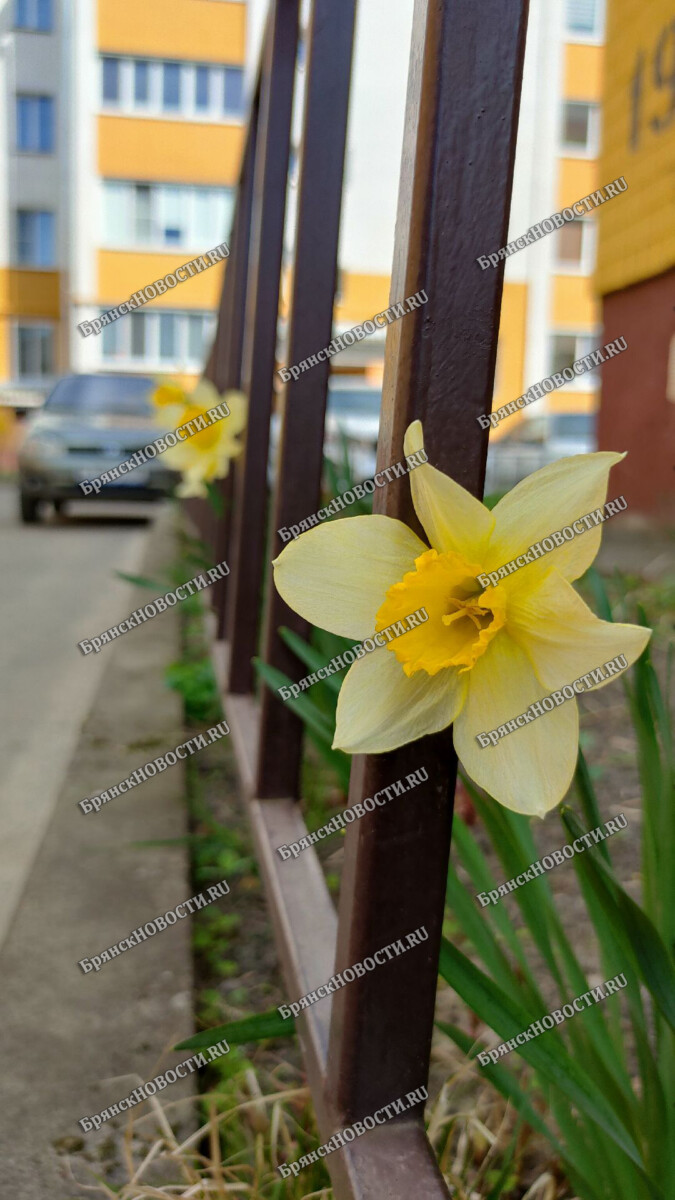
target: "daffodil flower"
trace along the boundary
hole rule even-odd
[[[427,463],[409,474],[415,510],[431,546],[427,546],[404,522],[381,515],[349,517],[309,530],[287,546],[274,562],[276,587],[289,605],[310,623],[358,642],[424,606],[430,619],[354,662],[344,680],[339,695],[334,746],[350,753],[383,753],[453,724],[455,749],[468,774],[502,804],[515,811],[542,816],[566,795],[577,760],[579,718],[576,700],[569,700],[485,749],[475,737],[514,719],[532,704],[622,653],[630,665],[645,647],[651,632],[638,626],[600,621],[570,585],[590,566],[600,546],[599,525],[484,589],[476,579],[525,553],[530,546],[605,503],[609,470],[624,455],[601,452],[563,459],[532,474],[513,489],[491,511],[458,484]],[[423,449],[422,425],[416,420],[405,433],[406,456]]]
[[[170,382],[162,382],[153,394],[152,399],[157,411],[158,422],[166,429],[176,429],[197,417],[205,415],[222,401],[226,402],[231,414],[199,431],[165,451],[167,464],[182,473],[183,478],[176,495],[183,497],[208,495],[206,484],[216,479],[223,478],[228,474],[230,461],[241,452],[242,446],[237,437],[246,425],[246,398],[241,392],[229,391],[221,396],[209,380],[201,379],[191,394],[187,395],[179,386]]]

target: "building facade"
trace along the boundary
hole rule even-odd
[[[2,107],[0,156],[3,166],[0,187],[0,380],[11,389],[40,392],[41,380],[52,378],[62,360],[60,346],[63,274],[66,254],[64,214],[65,169],[58,152],[65,139],[63,97],[63,32],[53,0],[19,0],[5,5],[2,11],[0,103]]]
[[[526,233],[530,227],[597,190],[602,182],[598,166],[601,132],[601,103],[604,50],[604,6],[602,0],[537,0],[530,7],[509,234],[509,241]],[[593,284],[596,256],[597,218],[589,212],[515,254],[506,263],[494,401],[495,408],[517,398],[533,384],[603,344],[601,315]],[[546,414],[594,413],[597,409],[599,377],[595,371],[542,398],[524,412],[522,421],[532,421]],[[518,420],[517,415],[501,426],[502,435],[512,429]]]
[[[1,63],[4,143],[0,151],[8,166],[0,199],[0,250],[3,280],[0,319],[0,389],[6,394],[35,390],[44,394],[54,376],[65,371],[121,370],[173,374],[190,381],[201,372],[213,327],[223,268],[215,266],[157,297],[142,310],[107,326],[99,336],[82,337],[76,325],[118,304],[190,259],[218,245],[228,236],[245,119],[244,76],[246,5],[238,0],[57,0],[8,0],[4,7]]]
[[[413,8],[409,0],[370,0],[358,6],[342,210],[335,328],[338,333],[384,309],[389,297]],[[534,224],[599,188],[600,109],[604,52],[604,0],[531,0],[509,237],[518,237]],[[602,344],[600,308],[593,287],[597,227],[591,214],[508,259],[506,266],[494,408],[516,398],[530,385]],[[545,398],[508,425],[547,413],[595,413],[600,379],[595,372]],[[374,382],[381,378],[384,334],[364,340],[331,360],[333,372],[361,372]],[[249,0],[248,70],[251,74],[258,55],[267,0]],[[295,216],[293,192],[300,138],[300,118],[296,113],[295,148],[287,217],[289,245]],[[483,247],[486,254],[499,248]]]
[[[3,283],[0,316],[0,391],[43,389],[59,372],[113,370],[174,374],[189,381],[198,375],[212,331],[223,268],[215,267],[157,297],[145,307],[84,340],[76,327],[228,237],[248,97],[269,0],[22,0],[5,0],[2,43],[3,154],[9,167],[0,194],[0,249]],[[388,305],[413,7],[409,0],[370,0],[358,6],[340,241],[336,333],[371,317]],[[598,169],[604,28],[603,0],[532,0],[530,14],[509,239],[600,186]],[[602,343],[600,312],[592,288],[597,221],[589,214],[507,260],[494,405],[509,403],[530,385]],[[599,378],[586,375],[506,422],[496,435],[544,413],[591,413],[597,406]],[[382,373],[384,332],[354,345],[332,360],[333,371],[358,375],[377,385]],[[287,243],[293,240],[303,86],[304,44],[300,47],[294,141],[287,209]]]
[[[607,51],[611,67],[604,92],[605,134],[602,162],[603,177],[619,168],[629,185],[619,204],[604,206],[600,213],[600,242],[597,280],[602,299],[606,337],[625,336],[628,346],[620,371],[611,371],[608,363],[603,381],[599,426],[599,447],[630,451],[614,471],[617,485],[627,498],[632,511],[672,519],[675,515],[675,94],[671,85],[675,60],[675,15],[670,0],[652,0],[642,7],[625,0],[610,0]]]

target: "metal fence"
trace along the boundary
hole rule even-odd
[[[430,778],[400,804],[368,814],[347,829],[339,912],[335,910],[313,847],[292,863],[281,862],[273,848],[306,837],[299,785],[303,731],[299,719],[267,688],[256,695],[252,659],[257,654],[296,680],[305,670],[277,634],[282,624],[307,637],[309,627],[282,602],[271,581],[270,561],[282,547],[276,529],[294,524],[319,507],[328,363],[322,362],[277,389],[281,421],[275,487],[268,489],[269,431],[273,397],[292,106],[299,25],[298,0],[272,0],[246,138],[217,332],[205,373],[220,390],[242,387],[250,403],[244,449],[224,487],[225,516],[217,520],[200,500],[188,505],[217,562],[227,558],[232,574],[214,590],[223,696],[289,996],[301,995],[398,934],[424,925],[430,936],[416,955],[402,955],[384,972],[370,972],[298,1017],[298,1030],[322,1138],[427,1082],[451,831],[456,765],[450,730],[387,754],[353,758],[350,804],[425,764]],[[388,327],[377,467],[400,460],[408,422],[421,418],[430,462],[480,497],[488,442],[475,417],[491,407],[504,268],[481,271],[476,256],[506,244],[528,0],[415,0],[391,294],[392,303],[425,289],[430,302]],[[286,362],[297,363],[331,342],[355,6],[355,0],[313,0],[308,34],[305,99]],[[421,1104],[330,1156],[328,1163],[337,1200],[429,1200],[449,1196],[424,1129]],[[375,511],[399,518],[423,535],[413,511],[408,481],[403,477],[375,494]]]

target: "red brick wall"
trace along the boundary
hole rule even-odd
[[[668,363],[671,339],[675,336],[675,270],[604,297],[604,344],[621,335],[628,341],[628,349],[603,370],[601,403],[598,421],[598,449],[628,451],[627,458],[612,470],[612,494],[624,493],[630,510],[675,520],[675,403],[666,398]],[[675,379],[670,386],[675,395]]]

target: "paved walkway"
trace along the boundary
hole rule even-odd
[[[83,815],[76,803],[123,779],[134,769],[182,740],[181,701],[164,683],[164,669],[179,653],[178,615],[173,608],[85,659],[75,647],[78,639],[106,628],[152,597],[150,592],[113,580],[113,567],[121,564],[155,577],[174,554],[166,508],[156,525],[139,528],[124,542],[123,530],[85,532],[78,542],[65,527],[37,531],[38,537],[61,538],[63,556],[57,569],[46,550],[46,575],[25,585],[26,567],[19,576],[27,621],[8,650],[14,679],[24,672],[10,736],[17,755],[8,780],[9,811],[23,809],[26,821],[14,823],[15,863],[5,854],[2,879],[11,892],[4,911],[5,936],[0,955],[2,998],[0,1005],[0,1195],[17,1200],[67,1200],[83,1194],[66,1174],[65,1159],[54,1150],[82,1138],[94,1172],[105,1177],[108,1157],[115,1156],[115,1120],[84,1136],[77,1122],[129,1093],[135,1085],[189,1055],[167,1050],[192,1031],[190,933],[189,917],[85,976],[77,965],[194,893],[188,877],[185,845],[135,849],[133,841],[182,837],[186,830],[183,769],[179,764],[111,802],[98,814]],[[33,689],[35,698],[28,732],[21,723]],[[189,1090],[189,1081],[171,1087],[171,1100]],[[62,613],[68,585],[73,608]],[[104,553],[92,546],[92,537],[104,540]],[[78,589],[90,595],[86,607]],[[17,552],[28,555],[28,540]]]

